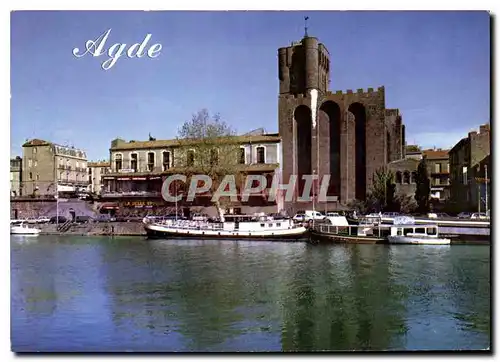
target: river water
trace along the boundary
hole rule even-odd
[[[331,245],[315,246],[303,243],[229,241],[151,241],[140,238],[105,238],[40,236],[36,238],[11,236],[11,338],[13,351],[296,351],[488,349],[490,344],[490,246],[457,245],[449,246]]]

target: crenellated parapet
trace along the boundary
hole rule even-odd
[[[385,91],[385,86],[381,86],[376,89],[372,88],[367,88],[366,90],[362,88],[360,88],[355,91],[351,89],[344,90],[328,91],[326,96],[331,95],[347,97],[355,97],[353,96],[360,97],[358,96],[365,97],[374,97],[382,95],[384,95]]]

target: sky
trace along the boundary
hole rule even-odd
[[[331,91],[385,86],[387,108],[400,108],[406,128],[407,144],[416,143],[424,147],[451,147],[469,132],[490,121],[490,18],[487,12],[179,12],[86,11],[32,12],[11,12],[11,156],[22,155],[22,144],[28,139],[37,138],[85,149],[89,160],[108,159],[111,141],[117,137],[127,140],[147,140],[149,134],[158,139],[175,138],[181,125],[202,108],[218,114],[240,134],[263,126],[269,132],[278,132],[278,69],[277,50],[304,36],[304,16],[308,16],[308,32],[326,46],[330,54]],[[114,43],[140,44],[151,33],[147,48],[157,43],[163,45],[158,57],[129,58],[123,55],[109,70],[102,70],[102,63],[109,58],[106,53],[96,58],[89,54],[79,57],[73,55],[73,48],[85,49],[87,40],[94,40],[111,28],[104,47],[105,53]]]

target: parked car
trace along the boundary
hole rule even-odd
[[[482,220],[484,220],[489,219],[489,218],[486,213],[482,212],[478,212],[480,213],[473,213],[471,217],[471,219]]]
[[[306,210],[305,213],[305,221],[316,220],[321,220],[325,219],[325,214],[324,216],[321,212],[310,210]]]
[[[48,223],[50,221],[50,217],[46,216],[42,216],[37,218],[37,223]]]
[[[470,212],[461,212],[456,216],[460,219],[470,219],[472,215],[472,213]]]
[[[296,222],[304,222],[305,220],[305,212],[300,212],[302,213],[297,213],[292,219]]]
[[[428,218],[449,218],[450,216],[446,213],[429,213],[428,216]]]

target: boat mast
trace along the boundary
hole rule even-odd
[[[312,183],[313,181],[312,190],[312,194],[313,200],[312,198],[313,216],[313,226],[314,228],[315,218],[315,184],[315,178],[316,170],[314,170],[313,173],[313,178]]]
[[[177,183],[175,183],[175,218],[176,222],[178,218],[178,214],[177,197]]]
[[[489,209],[488,206],[488,174],[487,165],[485,165],[485,197],[486,211],[487,213]]]

